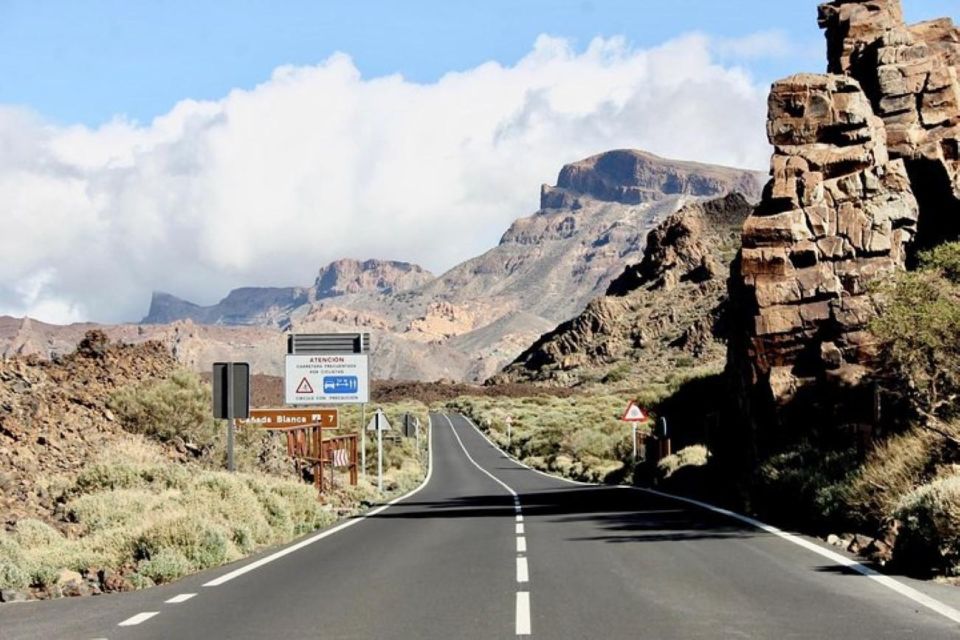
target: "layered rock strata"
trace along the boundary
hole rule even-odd
[[[854,386],[868,374],[875,348],[866,329],[875,312],[867,292],[870,284],[908,265],[915,249],[960,236],[960,88],[956,66],[960,58],[960,32],[948,18],[906,27],[898,0],[839,0],[819,6],[819,23],[827,32],[829,75],[799,74],[774,83],[769,97],[768,138],[774,147],[770,179],[761,203],[744,225],[741,256],[732,269],[729,292],[741,319],[729,349],[729,362],[740,380],[742,408],[755,426],[778,416],[775,407],[785,405],[818,381],[843,382]]]

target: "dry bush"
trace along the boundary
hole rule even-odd
[[[684,448],[660,460],[657,466],[658,475],[661,479],[665,479],[669,478],[680,469],[687,467],[700,467],[707,464],[709,455],[707,448],[702,445],[693,445]]]
[[[953,576],[960,575],[960,475],[950,475],[918,487],[901,499],[895,511],[895,516],[901,523],[894,551],[894,561],[903,569],[919,573],[935,572]]]
[[[877,445],[850,481],[844,493],[844,500],[854,521],[867,526],[878,527],[891,519],[901,499],[919,485],[929,472],[936,442],[933,434],[919,429],[914,429],[905,433],[893,436]]]

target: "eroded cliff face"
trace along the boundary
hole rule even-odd
[[[499,374],[487,382],[491,384],[532,381],[564,385],[574,385],[611,375],[611,366],[625,379],[636,379],[649,383],[676,369],[678,361],[707,368],[722,368],[724,355],[723,337],[716,334],[726,298],[726,267],[736,250],[739,230],[753,206],[741,194],[735,193],[714,200],[692,202],[666,218],[648,234],[642,262],[630,266],[612,281],[605,295],[592,300],[580,314],[542,336]],[[629,362],[629,371],[621,368]]]
[[[960,31],[947,19],[906,27],[898,0],[835,1],[820,6],[820,23],[826,30],[830,74],[799,74],[774,83],[769,98],[768,137],[772,145],[771,176],[760,205],[744,224],[741,255],[731,269],[730,295],[740,319],[727,356],[740,384],[742,408],[755,427],[777,419],[778,409],[825,381],[831,388],[854,387],[869,373],[875,347],[866,329],[875,312],[867,293],[871,283],[907,266],[916,247],[935,244],[960,234],[960,181],[958,159],[960,136],[960,92],[956,65],[960,57]]]

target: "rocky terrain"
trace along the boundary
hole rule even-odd
[[[236,289],[215,305],[203,307],[162,292],[155,294],[144,323],[104,328],[112,339],[130,342],[157,340],[170,348],[181,363],[203,371],[215,360],[238,359],[250,361],[257,372],[281,374],[285,332],[368,331],[372,334],[374,375],[378,378],[481,381],[500,370],[541,335],[581,311],[590,300],[604,293],[609,283],[623,271],[623,264],[640,258],[648,230],[686,204],[739,191],[752,200],[759,200],[761,179],[756,172],[669,160],[635,150],[614,150],[563,167],[555,187],[543,185],[540,210],[513,223],[495,248],[436,277],[416,265],[400,262],[340,260],[321,269],[312,286]],[[90,325],[57,328],[29,320],[0,318],[0,353],[49,355],[70,351]]]
[[[105,445],[128,437],[108,406],[111,395],[123,387],[150,379],[167,377],[177,364],[167,350],[157,343],[146,343],[135,346],[109,345],[106,336],[94,330],[81,339],[75,353],[51,360],[23,357],[3,360],[0,364],[0,510],[6,521],[16,521],[22,514],[52,513],[56,507],[44,484],[74,473],[90,461],[93,454]]]
[[[775,149],[771,162],[771,178],[759,207],[744,225],[742,255],[731,280],[731,296],[740,314],[730,352],[730,364],[739,382],[741,409],[757,425],[770,422],[779,407],[801,397],[810,397],[819,384],[856,386],[870,371],[876,347],[864,329],[875,313],[867,293],[872,284],[907,266],[915,249],[957,238],[960,231],[960,87],[957,64],[960,60],[960,32],[948,18],[910,26],[904,23],[899,0],[835,1],[821,5],[819,22],[826,32],[830,73],[797,75],[774,83],[769,98],[768,136]]]
[[[729,263],[737,251],[740,229],[753,207],[739,192],[719,199],[688,204],[659,224],[648,236],[642,261],[625,269],[610,285],[605,295],[590,302],[582,313],[541,337],[490,383],[497,384],[522,381],[541,381],[570,386],[589,381],[618,381],[629,378],[648,382],[662,378],[663,373],[693,367],[722,370],[726,350],[719,326],[726,299],[726,281]]]

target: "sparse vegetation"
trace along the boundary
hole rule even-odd
[[[707,448],[702,445],[692,445],[682,449],[671,455],[665,457],[659,461],[657,467],[658,475],[663,479],[668,479],[681,469],[691,467],[701,467],[707,464],[709,455]]]
[[[62,593],[63,571],[81,573],[84,583],[77,592],[87,593],[94,589],[133,589],[173,580],[187,574],[233,561],[265,546],[283,543],[416,485],[425,473],[426,407],[418,402],[390,403],[382,407],[397,430],[406,412],[421,417],[423,450],[418,455],[413,439],[389,440],[385,447],[385,496],[378,495],[369,476],[356,487],[349,487],[341,473],[338,488],[319,498],[308,477],[297,476],[281,435],[254,428],[238,428],[236,448],[237,473],[225,473],[225,425],[210,418],[211,391],[197,374],[181,370],[115,390],[102,410],[116,431],[102,448],[73,473],[42,480],[39,489],[54,508],[31,517],[19,517],[8,531],[0,531],[0,588],[30,591],[41,597]],[[344,430],[354,432],[359,425],[359,408],[341,411]],[[113,575],[109,588],[103,581],[103,575]],[[373,468],[373,456],[368,455],[368,468]]]
[[[501,447],[530,466],[580,480],[600,482],[617,480],[627,473],[625,462],[631,457],[630,428],[620,420],[623,409],[631,396],[610,395],[579,396],[566,398],[545,397],[515,398],[485,398],[463,397],[449,403],[449,407],[470,417]],[[512,416],[511,435],[508,439],[506,416]],[[642,403],[652,404],[656,397],[639,397]]]

